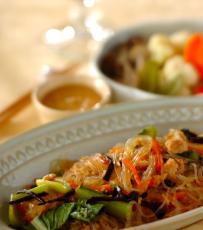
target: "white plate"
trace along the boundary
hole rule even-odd
[[[84,114],[47,125],[20,136],[0,146],[0,230],[6,230],[10,229],[6,223],[7,207],[6,203],[9,198],[9,194],[26,184],[31,182],[32,179],[42,176],[48,172],[50,163],[52,160],[60,158],[76,159],[83,155],[102,151],[105,151],[117,142],[124,141],[142,128],[149,125],[156,125],[160,135],[167,131],[171,127],[180,128],[186,127],[198,131],[203,131],[203,100],[200,98],[191,98],[189,99],[182,99],[153,101],[127,104],[122,104],[110,108]],[[186,213],[149,224],[143,225],[133,229],[165,229],[176,229],[190,224],[203,218],[203,207],[199,208]]]

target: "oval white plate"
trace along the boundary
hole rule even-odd
[[[0,211],[1,215],[0,220],[0,230],[6,230],[10,229],[7,225],[6,221],[7,211],[7,202],[9,198],[9,194],[26,184],[31,182],[31,180],[37,177],[41,177],[49,171],[50,162],[55,159],[77,159],[82,155],[105,151],[117,142],[124,141],[142,128],[149,125],[153,125],[157,126],[160,135],[164,133],[170,128],[191,128],[197,131],[203,131],[203,100],[200,98],[191,98],[187,99],[171,99],[156,101],[149,101],[127,104],[122,104],[105,109],[88,113],[53,123],[24,134],[0,146]],[[180,228],[199,220],[203,217],[203,206],[189,212],[149,224],[146,224],[133,229],[165,229],[163,230]]]

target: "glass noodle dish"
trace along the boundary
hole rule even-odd
[[[105,75],[119,82],[133,87],[137,87],[146,91],[151,92],[156,94],[176,96],[184,96],[202,94],[203,90],[203,36],[199,33],[192,33],[189,31],[178,31],[169,35],[158,33],[153,34],[147,38],[142,37],[137,35],[117,45],[106,53],[100,61],[100,68]]]
[[[164,136],[158,137],[156,127],[147,127],[133,137],[128,139],[125,143],[119,143],[114,146],[106,153],[97,153],[93,155],[83,157],[79,160],[75,162],[66,161],[58,161],[53,168],[50,174],[46,175],[40,179],[35,179],[33,185],[11,194],[9,205],[9,225],[17,229],[47,230],[64,229],[117,229],[140,225],[176,215],[194,209],[203,205],[203,136],[197,134],[187,129],[170,129]]]

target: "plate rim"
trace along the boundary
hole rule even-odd
[[[58,120],[32,129],[16,136],[0,144],[0,159],[1,157],[1,152],[5,151],[9,148],[13,147],[23,140],[25,141],[28,140],[34,136],[38,135],[36,134],[41,134],[46,133],[51,130],[55,130],[65,125],[71,125],[77,122],[86,121],[84,120],[89,120],[92,118],[94,118],[111,114],[121,112],[125,110],[138,110],[144,108],[150,107],[157,106],[161,105],[162,103],[170,105],[173,104],[175,105],[181,103],[186,105],[192,103],[196,104],[201,105],[203,106],[203,96],[196,97],[192,97],[188,96],[189,97],[171,98],[166,98],[143,100],[139,100],[136,102],[120,103],[112,105],[96,110],[89,111],[84,113],[82,113],[69,117]]]

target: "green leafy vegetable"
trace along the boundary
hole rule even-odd
[[[189,161],[198,161],[200,157],[198,153],[194,151],[190,150],[188,151],[184,151],[186,152],[176,154],[178,157],[185,158]]]
[[[106,197],[106,195],[102,193],[92,190],[82,186],[78,187],[75,191],[76,195],[79,199],[89,199],[93,197]]]
[[[45,185],[41,185],[28,190],[29,191],[33,193],[38,194],[45,192],[49,192],[49,188],[48,186],[44,184]],[[12,194],[12,199],[9,200],[11,201],[15,201],[23,198],[29,196],[29,194],[25,193],[22,193],[18,194]]]
[[[9,205],[9,221],[10,225],[15,226],[20,226],[21,224],[20,220],[19,219],[17,211],[13,205]],[[10,201],[13,201],[13,194],[11,194]]]
[[[143,129],[140,133],[142,135],[148,135],[152,137],[153,138],[155,138],[157,134],[157,129],[153,126],[149,126],[151,127],[147,127]]]
[[[140,74],[140,80],[139,84],[141,89],[152,92],[157,93],[159,89],[160,75],[160,66],[155,62],[151,60],[150,60],[146,62],[143,69]]]
[[[23,226],[23,229],[30,230],[48,230],[46,226],[44,224],[40,219],[41,218],[37,217],[36,218],[35,217],[29,225],[27,225]]]
[[[176,76],[173,81],[167,82],[165,81],[160,84],[159,93],[161,94],[174,96],[175,95],[180,95],[182,91],[184,85],[183,78],[180,76]]]
[[[55,181],[44,180],[42,179],[37,179],[36,182],[37,186],[41,186],[43,185],[48,187],[50,189],[48,190],[53,190],[57,192],[64,193],[64,194],[70,191],[71,191],[71,186],[68,184],[64,182],[63,183]]]
[[[104,211],[110,214],[111,215],[123,220],[130,220],[132,218],[133,208],[133,207],[135,204],[134,202],[130,202],[116,201],[104,201],[100,202],[104,205]]]
[[[73,218],[87,222],[89,222],[94,219],[98,215],[100,211],[103,207],[105,205],[101,204],[96,204],[90,205],[92,204],[87,204],[87,200],[79,200],[76,205],[76,209],[71,213],[71,217]]]
[[[18,194],[19,193],[13,194],[12,195],[12,199],[9,200],[12,201],[16,201],[29,196],[29,191],[30,193],[39,194],[45,192],[49,193],[50,191],[54,191],[62,193],[65,193],[63,194],[70,192],[72,190],[71,186],[67,183],[63,181],[59,182],[55,181],[50,181],[39,179],[37,181],[37,186],[28,190],[24,194],[23,192]]]
[[[68,219],[75,205],[74,203],[66,203],[56,208],[50,210],[37,219],[36,218],[34,219],[35,221],[31,223],[36,229],[39,230],[53,230],[58,229],[64,225]],[[36,228],[36,223],[37,225],[38,226],[45,226],[43,227],[38,227]]]

